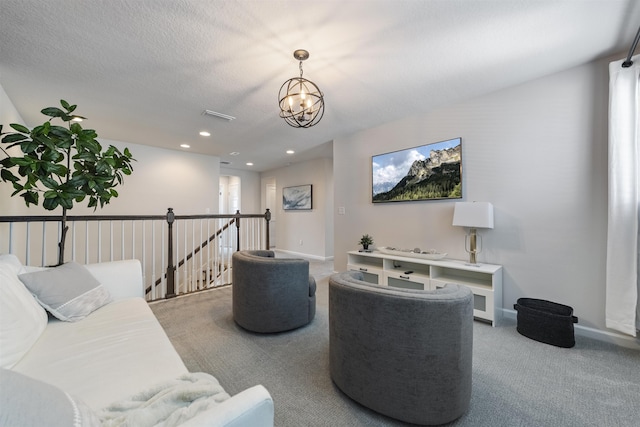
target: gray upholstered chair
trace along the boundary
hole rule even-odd
[[[329,287],[330,370],[332,380],[344,393],[359,403],[384,415],[410,423],[425,425],[443,424],[455,420],[467,411],[470,403],[472,379],[473,312],[472,293],[468,287],[451,284],[434,291],[399,289],[367,283],[359,272],[346,272],[330,276]]]
[[[316,284],[314,278],[309,275],[309,261],[302,259],[276,258],[272,250],[236,251],[232,257],[232,295],[233,317],[236,323],[242,327],[253,332],[270,333],[291,330],[307,324],[313,320],[316,310]]]

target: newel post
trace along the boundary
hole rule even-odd
[[[269,250],[270,248],[270,233],[269,226],[271,218],[271,213],[269,209],[267,208],[265,213],[266,229],[266,248],[264,249]]]
[[[167,217],[166,215],[168,226],[168,260],[166,273],[167,283],[167,289],[166,298],[172,298],[176,296],[175,291],[175,273],[176,269],[174,265],[173,250],[173,224],[175,219],[175,215],[172,208],[168,208]]]
[[[236,225],[236,235],[237,249],[235,250],[239,251],[240,249],[240,216],[239,218],[240,212],[241,211],[237,210],[235,215],[236,215],[235,221]]]

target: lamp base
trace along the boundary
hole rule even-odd
[[[481,251],[481,237],[477,235],[477,228],[470,228],[469,234],[465,236],[465,249],[469,254],[469,263],[466,265],[478,266],[477,260],[477,256]],[[478,237],[480,237],[480,241],[478,241]],[[480,243],[480,245],[477,244]]]

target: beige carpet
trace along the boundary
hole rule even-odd
[[[263,384],[274,398],[276,426],[399,426],[404,424],[375,413],[353,402],[335,387],[329,377],[328,354],[328,271],[317,265],[314,271],[318,274],[317,315],[310,325],[290,332],[266,335],[254,334],[243,330],[233,322],[231,310],[231,287],[224,288],[152,304],[152,308],[189,370],[208,372],[215,376],[231,395],[256,384]],[[620,348],[593,340],[577,337],[576,347],[569,349],[558,348],[533,341],[516,333],[514,323],[494,328],[484,323],[474,321],[474,361],[472,402],[469,412],[451,425],[458,426],[560,426],[640,426],[640,352]]]

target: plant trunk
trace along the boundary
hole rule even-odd
[[[66,225],[67,217],[67,209],[63,207],[63,211],[61,225],[61,236],[60,241],[58,245],[59,246],[58,263],[57,265],[62,265],[64,262],[64,256],[65,242],[66,234],[68,230],[68,226]]]
[[[64,256],[65,242],[66,234],[68,230],[68,226],[66,225],[67,219],[67,208],[63,206],[62,218],[61,225],[61,236],[59,244],[58,265],[62,265],[64,262]],[[71,147],[69,147],[66,154],[67,166],[67,170],[65,184],[69,182],[70,177],[71,173],[70,171],[71,165]]]

